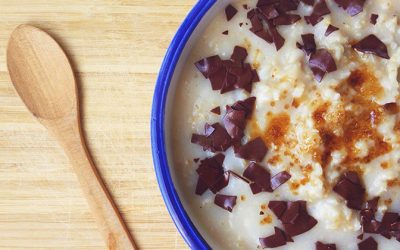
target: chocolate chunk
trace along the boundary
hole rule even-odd
[[[266,21],[273,19],[279,16],[279,14],[275,7],[272,5],[265,5],[267,6],[262,6],[258,8],[258,10],[261,14],[261,17]]]
[[[242,27],[243,23],[241,23],[243,22],[239,23],[239,26]]]
[[[229,182],[229,173],[224,171],[224,169],[222,165],[224,161],[225,157],[223,154],[217,154],[214,156],[200,161],[200,164],[196,171],[199,176],[198,182],[196,188],[196,194],[200,195],[204,193],[209,188],[213,193],[217,193],[220,190],[227,186]]]
[[[251,182],[242,176],[231,170],[227,171],[231,174],[230,175],[238,179],[243,181],[248,184]]]
[[[208,150],[212,152],[217,152],[224,151],[230,147],[232,142],[230,136],[224,127],[219,124],[220,123],[216,123],[212,125],[206,124],[205,127],[205,135],[193,134],[191,140],[191,142],[199,145],[202,146],[204,151]]]
[[[292,11],[297,10],[299,3],[299,1],[297,0],[280,0],[277,5],[277,8],[280,13],[285,13],[289,11]]]
[[[255,34],[262,39],[269,43],[273,43],[273,39],[272,35],[268,32],[264,30],[262,30],[255,33]]]
[[[384,110],[388,113],[393,115],[398,113],[399,112],[399,108],[397,104],[398,103],[392,102],[394,103],[387,103],[383,105]]]
[[[299,0],[302,2],[307,5],[312,6],[314,5],[315,0]]]
[[[253,162],[244,170],[243,176],[253,182],[251,185],[253,186],[252,191],[254,187],[255,188],[257,188],[255,190],[259,189],[259,191],[272,192],[270,181],[270,174],[266,169],[259,165]]]
[[[254,14],[253,16],[250,15],[254,12],[255,14],[255,11],[253,10],[249,12],[248,11],[248,16],[252,25],[252,27],[250,29],[253,33],[258,34],[256,33],[263,30],[263,26],[262,22],[258,16],[259,15]],[[250,16],[252,17],[249,17]]]
[[[208,187],[206,183],[204,183],[199,177],[196,187],[195,194],[197,195],[201,195],[208,190]]]
[[[361,210],[360,215],[361,224],[363,233],[370,233],[379,234],[381,231],[381,222],[377,221],[375,218],[375,214],[377,210],[378,205],[379,197],[376,197],[366,202],[365,208]]]
[[[323,78],[326,73],[332,72],[337,70],[336,64],[334,59],[331,55],[328,50],[324,49],[319,49],[312,53],[309,60],[309,65],[314,75],[315,79],[319,82],[321,82]]]
[[[284,227],[286,234],[292,237],[303,233],[308,231],[314,227],[317,223],[316,219],[308,214],[306,206],[306,201],[303,201],[298,201],[289,202],[275,201],[270,201],[268,206],[281,221]]]
[[[195,63],[195,64],[198,69],[204,76],[210,80],[211,84],[213,90],[220,90],[221,94],[231,91],[238,88],[242,88],[248,92],[251,92],[253,83],[259,80],[255,69],[252,69],[251,65],[243,62],[247,56],[247,52],[246,49],[238,46],[236,46],[233,52],[230,60],[221,60],[218,56],[214,56],[203,59]]]
[[[380,225],[381,223],[375,219],[368,219],[367,220],[368,216],[364,216],[363,210],[362,212],[361,219],[362,229],[363,233],[367,233],[378,234],[380,233]]]
[[[311,15],[313,16],[304,16],[304,18],[307,24],[312,24],[310,25],[314,26],[323,20],[324,17],[322,16],[317,16]]]
[[[277,51],[279,51],[281,49],[285,42],[285,40],[280,34],[277,29],[271,22],[267,22],[269,30],[271,34],[273,42],[275,45]]]
[[[279,4],[280,0],[258,0],[257,5],[255,6],[259,7],[267,5],[274,5]]]
[[[233,209],[236,204],[237,196],[233,196],[227,195],[218,194],[215,196],[214,203],[214,204],[230,212],[232,212]]]
[[[225,12],[227,20],[228,21],[230,21],[236,14],[238,12],[236,8],[231,5],[229,5],[225,8]]]
[[[285,232],[277,227],[274,227],[275,231],[276,232],[272,235],[264,238],[260,238],[259,241],[262,248],[274,248],[285,245],[288,241]]]
[[[222,61],[218,55],[216,55],[214,56],[208,57],[201,60],[195,63],[195,65],[200,72],[202,73],[204,77],[208,79],[212,73],[213,74],[216,73],[222,66]]]
[[[366,208],[364,208],[372,211],[375,213],[376,212],[378,207],[379,197],[376,197],[372,199],[367,201],[366,204]]]
[[[247,58],[248,54],[246,49],[242,47],[236,45],[231,56],[231,60],[237,62],[243,62]]]
[[[389,239],[393,236],[392,235],[393,230],[392,225],[396,225],[395,224],[399,219],[400,218],[398,214],[397,213],[389,212],[385,212],[380,225],[379,231],[381,235]]]
[[[257,162],[261,162],[264,158],[267,153],[268,150],[264,142],[261,138],[262,137],[258,137],[243,145],[239,145],[234,147],[235,153],[236,156],[240,158],[248,160]]]
[[[319,241],[315,243],[316,247],[316,250],[335,250],[337,249],[335,244],[325,244]]]
[[[196,163],[201,159],[198,158],[193,159],[194,162]]]
[[[317,0],[315,4],[314,3],[314,8],[312,14],[310,15],[321,16],[327,15],[331,13],[325,1],[326,0]]]
[[[273,23],[275,26],[284,25],[290,25],[297,22],[297,21],[301,20],[301,16],[296,14],[284,14],[279,16],[274,19],[273,18]]]
[[[360,52],[369,54],[373,54],[377,56],[381,57],[385,59],[390,59],[386,45],[378,38],[374,35],[372,34],[364,38],[356,44],[352,46],[353,48],[354,49]]]
[[[297,46],[300,50],[301,48],[308,57],[311,53],[312,53],[316,51],[316,45],[314,37],[314,34],[304,34],[302,35],[301,35],[303,43],[303,45],[302,45],[298,43],[297,42]]]
[[[271,178],[271,186],[272,190],[275,190],[280,186],[286,182],[291,178],[291,176],[288,172],[284,171],[281,172],[275,175]]]
[[[378,249],[378,245],[376,241],[371,237],[370,237],[365,240],[359,243],[358,244],[358,249],[361,250],[376,250]]]
[[[378,20],[379,15],[375,14],[371,14],[370,19],[370,23],[374,25],[377,23],[377,18]]]
[[[364,234],[361,234],[357,236],[357,239],[362,240],[364,236]]]
[[[224,35],[228,35],[229,33],[228,29],[227,31],[226,29],[225,31],[221,33]]]
[[[246,4],[244,4],[242,5],[245,10],[247,10],[248,9],[248,5]]]
[[[256,98],[254,97],[250,97],[245,100],[236,102],[231,106],[227,106],[225,115],[223,118],[223,123],[227,131],[231,138],[237,141],[241,139],[244,135],[244,131],[246,124],[246,120],[249,119],[253,111]]]
[[[312,12],[310,16],[305,16],[305,21],[313,26],[314,26],[321,21],[322,21],[323,17],[323,16],[327,15],[331,13],[325,1],[326,0],[317,0],[315,4]]]
[[[340,29],[332,25],[329,25],[327,28],[326,32],[325,33],[326,38],[328,36],[332,33]]]
[[[364,198],[365,193],[365,189],[362,187],[361,182],[359,178],[357,173],[352,171],[348,171],[342,175],[337,183],[332,190],[344,198],[348,207],[353,209],[360,210],[362,206]]]
[[[223,175],[221,175],[213,185],[209,187],[210,191],[211,191],[215,194],[221,190],[229,184],[229,179],[230,177],[229,172],[224,172]]]
[[[342,7],[350,16],[354,16],[362,12],[363,11],[363,7],[365,3],[366,0],[333,0],[340,6],[338,7]]]
[[[219,106],[214,108],[209,112],[211,112],[215,114],[220,115],[221,114],[221,110]]]
[[[283,201],[269,201],[268,206],[272,212],[276,215],[278,219],[282,219],[281,218],[283,214],[286,210],[287,206],[287,202]]]

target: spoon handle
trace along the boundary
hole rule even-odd
[[[69,117],[54,121],[40,120],[47,127],[60,143],[73,166],[75,172],[87,201],[96,220],[100,230],[106,242],[108,250],[126,250],[137,249],[133,240],[115,204],[91,158],[82,135],[78,117]]]

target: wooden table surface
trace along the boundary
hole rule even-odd
[[[78,186],[77,180],[65,155],[55,141],[29,113],[15,92],[8,76],[5,59],[7,40],[12,30],[20,24],[29,23],[47,31],[55,37],[67,52],[73,62],[80,87],[84,129],[93,157],[118,205],[140,249],[188,249],[177,231],[163,203],[155,177],[151,155],[149,124],[153,90],[160,65],[168,45],[181,22],[196,1],[192,0],[25,0],[0,0],[0,249],[105,249],[91,214]]]

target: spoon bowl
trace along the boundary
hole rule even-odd
[[[76,84],[73,72],[67,57],[59,45],[45,32],[32,26],[26,25],[20,25],[12,34],[9,43],[7,53],[7,62],[10,75],[15,88],[29,110],[37,117],[43,119],[58,119],[77,112],[77,95]]]

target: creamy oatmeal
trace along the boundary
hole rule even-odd
[[[261,0],[234,1],[214,19],[194,47],[186,63],[171,104],[172,116],[169,132],[170,163],[179,194],[186,210],[201,233],[214,249],[259,249],[264,248],[287,249],[400,249],[400,164],[400,128],[398,70],[400,63],[400,29],[399,25],[400,3],[396,0]]]

